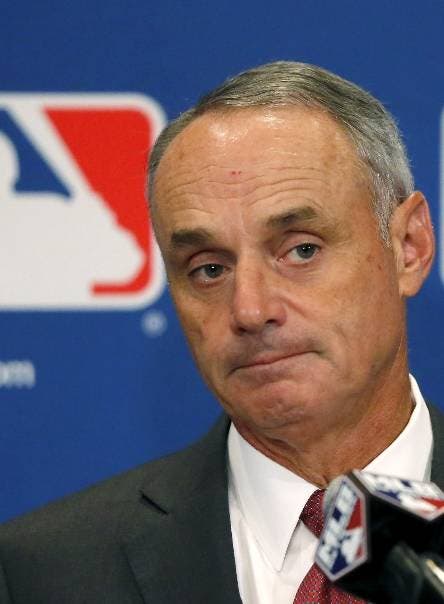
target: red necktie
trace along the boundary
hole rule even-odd
[[[334,586],[315,563],[303,579],[294,599],[294,604],[365,604],[364,601],[353,596]],[[324,490],[316,490],[308,500],[302,512],[300,518],[311,532],[318,538],[321,534],[323,527],[322,501],[324,493]]]

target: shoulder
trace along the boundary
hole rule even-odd
[[[201,475],[206,471],[202,464],[211,463],[215,466],[223,453],[228,423],[223,417],[207,435],[196,443],[183,450],[154,461],[149,462],[94,485],[77,493],[56,501],[0,526],[0,548],[7,543],[23,543],[29,540],[37,540],[41,543],[51,541],[67,535],[75,535],[77,540],[91,540],[96,534],[105,535],[111,540],[116,538],[118,533],[125,533],[129,525],[134,523],[142,507],[145,512],[157,513],[177,499],[194,490],[196,481],[201,480]]]
[[[152,601],[157,601],[159,593],[165,593],[165,580],[157,578],[163,568],[160,552],[170,553],[169,548],[183,538],[192,541],[199,532],[208,535],[218,521],[222,528],[216,531],[218,544],[229,538],[228,497],[223,496],[226,491],[226,440],[228,421],[225,417],[202,440],[180,452],[136,468],[0,526],[0,602],[41,602],[47,604],[95,602],[114,604],[140,601],[140,589],[148,590]],[[184,554],[179,551],[180,564],[174,569],[178,572]]]

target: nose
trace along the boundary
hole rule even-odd
[[[239,335],[246,333],[256,334],[273,326],[277,327],[283,325],[286,319],[286,312],[285,305],[279,293],[279,289],[276,277],[271,270],[253,266],[244,267],[239,264],[236,269],[232,299],[231,318],[232,330]]]

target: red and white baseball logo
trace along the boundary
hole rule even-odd
[[[0,308],[6,310],[122,309],[143,307],[154,302],[161,294],[165,285],[164,270],[149,222],[145,195],[146,161],[149,150],[165,122],[163,112],[153,100],[141,95],[112,94],[1,94],[0,102]]]

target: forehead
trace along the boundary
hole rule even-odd
[[[209,152],[214,160],[222,161],[231,159],[239,163],[261,161],[266,153],[267,159],[273,160],[273,156],[277,153],[276,162],[280,162],[283,154],[302,155],[306,152],[322,153],[322,160],[333,160],[340,157],[361,166],[355,148],[346,130],[324,111],[296,106],[269,108],[240,108],[208,112],[192,121],[168,146],[158,168],[158,173],[177,168],[177,164],[189,164],[195,166],[199,160],[205,160]],[[249,155],[244,155],[247,148]]]
[[[306,191],[316,204],[316,197],[329,197],[334,194],[346,197],[345,189],[368,186],[368,173],[359,160],[354,146],[345,130],[323,111],[296,107],[234,109],[226,112],[209,112],[194,120],[172,141],[159,165],[154,186],[156,205],[156,223],[170,223],[185,211],[191,209],[195,212],[205,211],[207,206],[217,200],[219,204],[242,203],[245,207],[263,200],[279,203],[296,192],[301,199]]]

